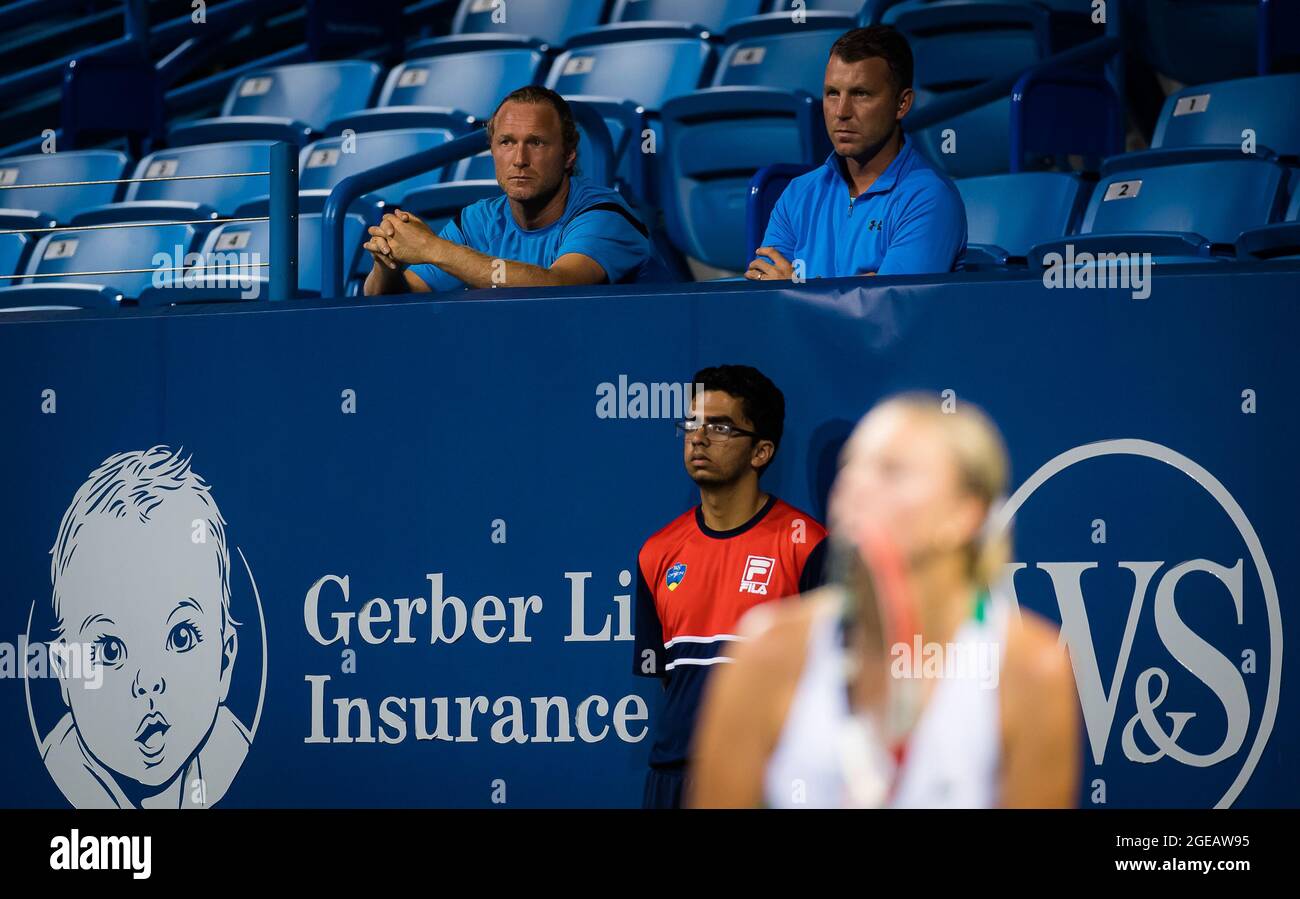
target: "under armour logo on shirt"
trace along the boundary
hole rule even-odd
[[[883,225],[882,221],[873,219],[874,220],[869,220],[868,227],[868,231],[878,231],[882,230]]]

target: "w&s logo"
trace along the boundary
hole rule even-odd
[[[1267,744],[1276,717],[1280,686],[1283,636],[1277,590],[1261,541],[1245,512],[1220,481],[1194,461],[1163,445],[1127,438],[1087,444],[1058,455],[1027,479],[997,514],[991,525],[995,533],[1015,524],[1021,560],[1009,565],[997,591],[1000,597],[1058,617],[1073,666],[1086,734],[1085,792],[1091,804],[1132,806],[1231,805],[1245,788]]]

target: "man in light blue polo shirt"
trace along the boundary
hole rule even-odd
[[[437,235],[414,214],[397,208],[369,231],[370,238],[364,245],[375,263],[365,283],[365,295],[453,290],[457,288],[569,286],[649,280],[663,273],[653,255],[647,230],[615,192],[574,174],[579,136],[570,108],[561,96],[543,87],[530,86],[514,91],[504,99],[487,125],[501,195],[463,208]]]
[[[953,272],[964,258],[967,235],[965,207],[954,184],[926,162],[903,133],[901,123],[913,104],[913,57],[905,36],[888,25],[850,30],[833,44],[825,75],[823,113],[833,150],[823,166],[792,181],[780,197],[770,218],[763,242],[745,275],[752,280]]]

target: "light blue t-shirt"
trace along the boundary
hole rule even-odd
[[[913,150],[912,142],[905,139],[900,151],[867,191],[852,200],[839,156],[833,152],[821,167],[795,179],[786,187],[773,210],[761,245],[776,248],[788,261],[804,260],[806,278],[855,276],[873,272],[879,275],[952,272],[963,260],[968,239],[964,204],[954,184]]]
[[[571,177],[564,212],[555,223],[535,230],[525,230],[516,223],[505,194],[468,205],[445,225],[438,236],[497,258],[549,268],[558,258],[570,253],[579,253],[592,259],[604,269],[609,284],[626,283],[650,279],[654,264],[648,232],[614,190],[602,187],[582,177]],[[435,292],[463,288],[467,285],[432,264],[416,264],[409,268]]]

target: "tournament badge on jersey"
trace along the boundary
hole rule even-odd
[[[686,572],[687,567],[685,563],[677,563],[668,570],[666,577],[666,583],[669,591],[674,591],[683,580]]]

